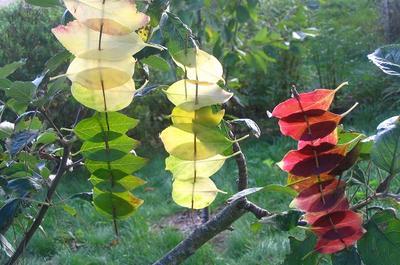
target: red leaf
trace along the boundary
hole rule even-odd
[[[364,232],[362,225],[363,220],[361,216],[353,211],[348,210],[346,211],[338,211],[325,215],[321,217],[313,223],[312,227],[312,231],[316,233],[319,238],[317,243],[316,250],[322,253],[328,254],[337,252],[350,246],[355,244],[356,241],[361,238]]]
[[[297,208],[306,212],[316,212],[329,211],[337,206],[342,200],[345,194],[345,182],[334,179],[315,184],[299,193],[299,195],[295,198],[293,202]]]
[[[307,111],[313,109],[328,110],[334,98],[335,93],[343,86],[341,86],[334,90],[324,89],[317,89],[311,92],[298,94],[298,98],[292,98],[285,101],[276,106],[272,112],[272,116],[281,119],[288,116],[298,112]]]
[[[303,113],[299,113],[291,115],[280,120],[279,121],[280,130],[283,135],[289,136],[296,140],[313,141],[319,138],[325,137],[334,131],[341,120],[343,116],[326,111],[314,110],[310,110]]]
[[[303,176],[305,177],[314,175],[318,175],[330,172],[332,170],[344,159],[346,151],[346,146],[339,146],[329,149],[328,148],[328,144],[324,145],[315,149],[317,158],[316,160],[312,147],[306,147],[300,150],[293,150],[287,153],[283,159],[278,165],[283,170],[297,176]],[[322,150],[324,152],[317,152]]]
[[[328,211],[319,212],[315,213],[307,213],[304,217],[305,220],[311,225],[317,220],[321,217],[328,214],[332,212],[348,210],[349,208],[349,203],[346,197],[343,197],[333,208]]]
[[[317,139],[313,141],[304,141],[300,140],[298,143],[298,149],[301,149],[307,146],[307,145],[316,146],[320,145],[322,143],[329,143],[335,145],[338,143],[338,136],[337,129],[333,131],[333,132],[322,138]]]

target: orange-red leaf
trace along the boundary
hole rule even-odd
[[[281,119],[289,116],[296,113],[300,113],[303,111],[307,111],[313,109],[317,109],[326,111],[328,110],[334,98],[334,96],[337,90],[321,89],[317,89],[311,92],[299,94],[298,98],[292,98],[285,101],[276,106],[272,113],[272,116]]]
[[[318,175],[330,172],[332,170],[345,158],[346,148],[343,146],[332,147],[332,145],[327,143],[317,147],[308,146],[302,149],[298,150],[293,150],[287,153],[283,159],[278,165],[280,166],[282,170],[294,175],[308,177],[306,176]],[[313,152],[313,147],[316,153]],[[316,160],[315,153],[317,157]]]
[[[349,208],[349,203],[347,198],[345,197],[342,198],[342,199],[338,201],[338,202],[333,208],[328,211],[319,212],[311,213],[307,213],[304,217],[304,219],[309,223],[307,224],[313,225],[313,223],[323,216],[330,213],[338,211],[342,211],[350,209]]]
[[[317,146],[321,144],[322,143],[329,143],[335,145],[338,143],[338,135],[337,130],[336,128],[333,132],[322,138],[317,139],[313,141],[301,141],[303,140],[298,141],[298,149],[301,149],[307,146],[308,145],[313,146]]]
[[[315,248],[318,252],[328,254],[334,253],[344,249],[355,244],[356,241],[361,238],[364,232],[362,225],[362,217],[358,214],[352,211],[346,210],[348,211],[339,211],[331,213],[321,217],[313,223],[312,230],[318,235],[319,239]]]
[[[345,194],[345,182],[334,179],[315,184],[299,193],[299,195],[295,198],[293,202],[297,208],[306,212],[317,212],[328,211],[337,206],[339,202],[341,202]]]
[[[308,188],[314,184],[322,181],[331,180],[335,178],[334,176],[327,174],[323,174],[319,176],[313,176],[307,177],[297,176],[290,174],[288,175],[287,186],[288,186],[297,191],[300,192]]]
[[[284,135],[289,136],[296,140],[311,141],[321,138],[325,137],[334,131],[341,120],[343,116],[326,111],[313,109],[314,110],[309,110],[303,113],[296,113],[279,120],[280,131]]]

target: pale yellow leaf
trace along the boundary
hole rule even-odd
[[[181,181],[183,180],[175,180],[173,183],[172,197],[175,202],[179,205],[184,207],[196,209],[201,209],[206,207],[210,205],[215,199],[219,191],[212,180],[208,178],[198,178],[193,184],[193,180]]]
[[[107,0],[103,2],[102,0],[64,0],[66,7],[77,20],[94,30],[100,31],[101,27],[104,33],[112,35],[125,35],[145,26],[150,20],[150,18],[144,14],[137,11],[136,5],[133,1],[127,0]]]
[[[105,107],[103,94],[103,90],[98,90],[88,89],[84,87],[77,83],[73,83],[71,90],[72,94],[77,101],[89,108],[94,109],[100,112],[111,111],[118,111],[125,108],[132,102],[134,96],[135,88],[135,84],[131,78],[128,82],[121,86],[115,87],[110,89],[104,90],[106,100],[107,110]]]
[[[114,61],[123,60],[143,49],[147,44],[143,42],[139,35],[133,32],[122,36],[114,36],[103,33],[101,39],[101,50],[99,50],[99,40],[100,36],[99,32],[93,30],[85,26],[76,20],[67,24],[67,26],[61,25],[52,29],[53,33],[65,48],[77,57],[82,58]]]
[[[126,83],[132,78],[135,67],[135,60],[131,57],[127,57],[126,59],[119,61],[91,60],[76,58],[73,60],[68,69],[66,75],[73,83],[78,83],[88,89],[98,90],[114,88],[122,85]]]
[[[233,94],[226,91],[220,88],[217,84],[199,83],[192,81],[183,79],[171,85],[165,92],[169,100],[175,105],[187,111],[191,111],[199,109],[203,107],[212,105],[217,104],[222,104],[228,101],[233,95]],[[196,93],[197,95],[197,101],[196,98]]]
[[[222,153],[232,145],[232,141],[224,136],[217,128],[215,129],[195,124],[184,124],[167,127],[160,135],[163,142],[164,146],[168,153],[183,160],[201,160],[209,158]]]
[[[216,83],[223,80],[223,67],[219,61],[213,56],[199,49],[193,48],[184,50],[175,54],[173,58],[176,64],[186,72],[187,79],[203,82]]]
[[[211,127],[219,125],[223,118],[226,110],[222,110],[214,112],[212,107],[205,107],[195,111],[187,111],[179,107],[175,107],[172,112],[171,116],[173,124],[183,124],[196,123]]]

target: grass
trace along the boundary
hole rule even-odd
[[[133,217],[119,223],[121,236],[119,242],[116,241],[111,222],[96,212],[89,203],[79,200],[71,200],[67,202],[76,212],[75,217],[65,211],[62,204],[51,208],[43,224],[43,231],[36,233],[29,246],[21,263],[25,265],[99,265],[103,264],[112,265],[126,264],[143,265],[151,264],[184,238],[184,234],[174,226],[169,226],[167,219],[186,210],[175,205],[171,198],[171,175],[164,170],[164,155],[160,154],[151,158],[151,162],[138,175],[149,183],[136,191],[135,195],[145,200],[144,204]],[[251,265],[262,264],[273,265],[280,264],[289,250],[288,235],[302,236],[301,228],[288,232],[281,232],[267,226],[257,229],[251,225],[257,221],[252,215],[247,214],[233,225],[234,230],[225,232],[215,240],[205,245],[184,264],[191,265],[213,264],[218,265]],[[285,183],[287,177],[273,164],[281,159],[288,150],[294,147],[294,142],[284,137],[274,138],[265,137],[256,141],[252,139],[242,146],[248,161],[249,174],[251,187]],[[210,209],[215,213],[221,205],[234,193],[237,170],[234,160],[230,159],[226,164],[213,178],[220,189],[228,194],[220,194]],[[87,180],[87,175],[78,169],[64,177],[58,192],[59,198],[67,198],[72,194],[90,190],[90,185]],[[286,211],[292,198],[283,194],[260,192],[250,197],[256,203],[272,211]],[[376,124],[364,123],[364,132],[372,131]],[[7,236],[11,240],[14,235],[10,232]],[[186,222],[190,225],[191,219],[187,218]]]

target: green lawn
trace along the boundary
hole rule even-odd
[[[123,264],[144,265],[151,264],[179,242],[185,236],[179,227],[187,231],[193,224],[188,211],[175,205],[171,198],[171,175],[164,170],[164,155],[160,154],[151,158],[151,162],[137,175],[147,180],[148,184],[137,190],[135,194],[146,202],[132,218],[119,223],[121,237],[117,244],[111,222],[96,212],[89,203],[79,200],[70,200],[66,202],[76,210],[76,216],[69,215],[59,203],[50,210],[43,225],[43,231],[37,233],[31,242],[21,264],[32,265],[54,264],[73,265],[106,264]],[[233,225],[234,231],[227,231],[203,247],[184,264],[196,265],[211,264],[237,265],[268,264],[274,265],[279,264],[289,250],[288,238],[289,234],[301,237],[304,232],[299,228],[287,233],[278,231],[266,226],[257,231],[252,224],[257,221],[252,215],[248,214]],[[284,184],[287,177],[273,164],[281,159],[286,152],[293,147],[294,142],[284,137],[273,138],[265,136],[258,140],[248,140],[243,145],[243,150],[248,160],[250,187],[262,186],[273,183]],[[237,172],[234,160],[230,159],[219,173],[213,177],[219,188],[227,192],[227,194],[220,194],[210,210],[214,213],[235,191],[235,183]],[[67,198],[72,194],[90,190],[90,185],[81,169],[66,175],[59,189],[58,198]],[[283,211],[288,209],[291,198],[282,194],[261,192],[251,196],[252,200],[271,211]],[[371,131],[377,124],[365,123],[356,125],[367,131]],[[7,237],[13,239],[12,228]]]

